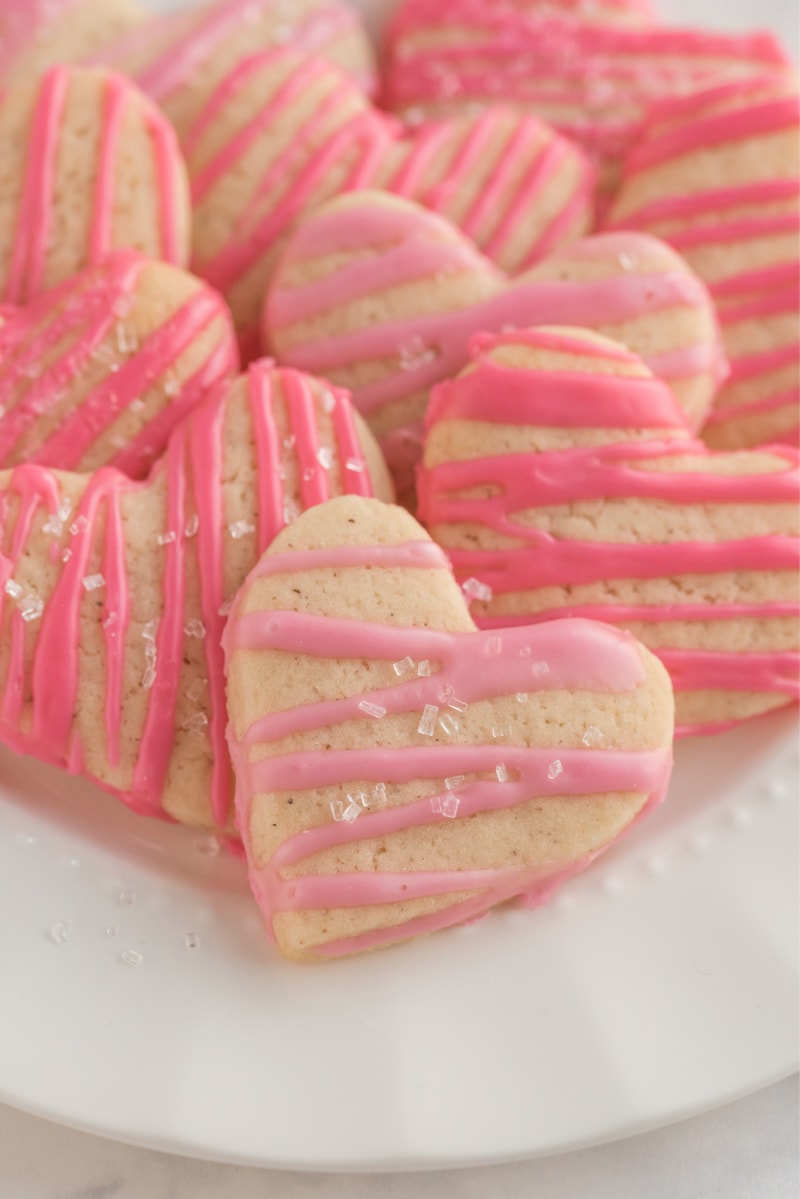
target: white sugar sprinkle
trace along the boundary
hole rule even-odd
[[[455,698],[449,701],[448,706],[451,709],[462,714],[468,710],[468,703],[458,698]]]
[[[184,627],[184,631],[187,637],[202,639],[206,634],[206,628],[203,622],[198,619],[190,619]]]
[[[342,819],[348,823],[352,823],[359,817],[362,812],[362,809],[359,804],[351,800],[347,808],[344,809]]]
[[[492,600],[494,594],[492,588],[475,578],[471,578],[462,583],[462,590],[465,596],[469,599],[482,602],[488,602]]]
[[[107,631],[115,626],[118,622],[118,615],[115,611],[110,611],[102,623],[102,627],[104,631]]]
[[[69,532],[71,536],[76,536],[77,534],[86,530],[88,526],[87,518],[81,514],[77,518],[69,527]]]
[[[459,775],[457,776],[453,776],[445,779],[445,787],[450,791],[455,790],[465,782],[465,775]]]
[[[426,705],[423,711],[418,727],[418,733],[425,736],[433,736],[436,726],[439,710],[437,706],[431,705]]]
[[[387,797],[386,784],[382,782],[374,786],[372,797],[372,804],[379,806],[384,806],[387,802]]]
[[[588,726],[582,738],[582,743],[587,747],[602,745],[605,740],[604,735],[600,729],[595,726]]]
[[[233,598],[223,601],[223,603],[218,610],[218,614],[224,617],[229,615],[233,606]]]
[[[10,579],[5,582],[4,590],[7,595],[14,599],[19,599],[23,593],[23,587],[12,579]]]
[[[495,774],[499,782],[503,783],[508,781],[509,775],[507,768],[502,762],[496,766]]]
[[[533,675],[538,678],[543,677],[549,673],[549,665],[544,661],[534,661],[531,668]]]
[[[430,677],[432,670],[430,660],[421,660],[417,666],[417,673],[419,677]]]
[[[246,536],[255,532],[255,525],[244,520],[239,520],[229,525],[228,528],[230,535],[234,540],[238,540]]]
[[[486,654],[492,656],[501,655],[503,646],[502,638],[497,635],[491,635],[486,642]]]
[[[442,797],[441,806],[441,812],[443,816],[449,819],[455,819],[460,805],[460,800],[458,796],[451,794],[446,796]]]
[[[334,821],[341,822],[344,818],[345,805],[341,800],[330,801],[330,808]]]
[[[448,712],[441,716],[439,722],[440,726],[445,733],[449,736],[453,736],[457,734],[459,730],[459,722],[452,716]]]
[[[96,574],[84,577],[82,581],[82,585],[87,592],[92,592],[101,589],[105,586],[106,581],[102,573]]]
[[[175,542],[177,538],[175,531],[169,531],[164,533],[159,534],[157,538],[157,542],[159,546],[164,546]]]
[[[359,710],[372,718],[379,719],[385,717],[387,713],[387,709],[370,701],[362,700],[358,705]]]
[[[199,528],[199,517],[197,513],[194,513],[185,526],[185,538],[190,539],[197,535]]]
[[[23,621],[29,623],[40,618],[44,609],[44,603],[40,596],[29,595],[20,603],[19,608]]]
[[[550,764],[548,771],[548,777],[550,780],[554,780],[560,776],[563,772],[563,764],[558,758]]]
[[[317,459],[321,467],[327,471],[331,470],[333,463],[333,451],[328,447],[320,447],[317,453]]]
[[[336,397],[332,391],[325,389],[321,395],[321,404],[324,412],[329,415],[333,412],[336,406]]]
[[[293,499],[289,498],[285,500],[283,507],[283,515],[285,524],[288,525],[297,520],[300,515],[300,509],[297,503]]]
[[[134,949],[129,949],[121,954],[121,960],[126,964],[132,966],[138,966],[143,960],[143,955]]]
[[[59,921],[50,928],[50,937],[58,945],[64,944],[69,938],[72,932],[72,925],[66,921]]]
[[[132,906],[136,900],[136,891],[130,888],[124,888],[119,891],[117,898],[119,904],[122,906]]]
[[[500,726],[494,726],[491,731],[493,739],[503,739],[509,737],[512,732],[511,726],[507,724]]]
[[[196,734],[202,735],[208,723],[208,716],[203,712],[197,712],[182,722],[181,728],[185,731]]]
[[[303,472],[303,482],[311,482],[316,476],[317,472],[315,467],[306,467]]]
[[[352,457],[347,459],[345,464],[346,470],[356,473],[363,473],[366,468],[365,460]]]
[[[522,703],[527,703],[529,696],[527,692],[520,692],[516,694],[516,698],[517,702]]]
[[[190,932],[184,935],[184,945],[187,950],[193,950],[199,947],[201,943],[198,934],[194,932]]]
[[[415,661],[409,656],[402,660],[394,663],[393,666],[393,670],[398,677],[401,677],[410,673],[415,670]]]

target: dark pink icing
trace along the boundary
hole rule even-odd
[[[102,621],[105,650],[106,695],[104,713],[105,758],[110,768],[119,763],[122,681],[130,656],[142,650],[130,630],[133,551],[161,581],[163,600],[150,635],[155,648],[155,664],[148,691],[147,715],[129,788],[109,787],[102,771],[92,777],[140,813],[162,815],[162,792],[174,745],[187,621],[186,570],[190,553],[195,554],[208,690],[206,714],[213,761],[210,803],[215,821],[222,829],[230,819],[230,771],[225,740],[225,699],[221,640],[235,579],[224,584],[224,539],[234,534],[225,528],[223,460],[229,387],[219,386],[172,432],[165,455],[145,483],[136,483],[110,467],[82,480],[81,503],[70,514],[66,562],[57,539],[55,560],[62,563],[54,590],[39,616],[26,623],[21,612],[26,600],[7,591],[23,555],[44,552],[41,520],[57,518],[63,496],[59,474],[43,466],[26,464],[5,475],[0,500],[0,519],[6,531],[0,563],[0,614],[10,652],[0,700],[0,740],[18,750],[79,773],[88,773],[74,722],[82,690],[81,621]],[[282,484],[275,481],[271,464],[282,456],[272,409],[278,384],[283,391],[295,454],[308,472],[309,447],[319,450],[310,381],[292,371],[278,371],[267,361],[249,368],[249,399],[257,449],[259,492],[251,497],[250,519],[259,521],[258,537],[253,537],[248,567],[290,518]],[[330,471],[315,458],[316,481],[304,485],[298,510],[336,494],[371,495],[372,489],[346,394],[330,390],[330,406],[335,441]],[[165,528],[135,533],[126,526],[124,501],[155,487],[165,489]],[[87,610],[86,582],[93,554],[102,560],[103,611]],[[23,652],[25,635],[36,637],[32,654]],[[348,460],[358,469],[340,469],[338,487],[333,473]],[[12,526],[9,505],[14,498],[20,506]]]

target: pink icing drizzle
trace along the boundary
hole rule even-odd
[[[51,248],[51,230],[57,160],[70,85],[75,69],[68,66],[55,66],[42,75],[36,96],[28,139],[25,177],[20,199],[12,254],[1,299],[15,305],[34,298],[43,289]],[[179,156],[174,132],[157,110],[141,98],[124,78],[107,72],[104,82],[94,197],[85,258],[87,264],[96,263],[114,247],[113,215],[116,197],[115,178],[122,121],[128,104],[135,100],[153,144],[155,163],[154,175],[160,213],[161,259],[177,263],[182,257],[179,233]]]
[[[31,433],[38,421],[82,373],[124,323],[124,314],[132,303],[146,261],[130,251],[117,251],[96,267],[89,268],[42,295],[0,327],[0,407],[5,411],[0,427],[0,465],[7,465],[21,438]],[[156,418],[149,422],[110,459],[110,464],[135,478],[144,475],[164,449],[174,425],[217,383],[235,373],[239,363],[230,319],[222,300],[208,289],[200,288],[182,307],[140,345],[117,371],[110,373],[74,409],[63,414],[61,422],[26,459],[61,469],[79,470],[90,448],[131,405],[169,370],[214,320],[222,322],[219,336],[195,370]],[[42,356],[63,342],[68,346],[47,368],[39,367]]]
[[[211,808],[218,827],[225,827],[230,815],[230,771],[225,740],[226,713],[221,638],[225,622],[225,605],[239,581],[223,579],[225,523],[223,469],[228,389],[221,385],[171,434],[166,455],[146,483],[135,483],[109,467],[87,478],[70,533],[68,556],[39,622],[24,623],[12,597],[3,590],[36,537],[40,553],[42,516],[55,517],[62,497],[57,474],[42,466],[27,464],[8,474],[0,498],[0,515],[8,528],[10,499],[17,496],[19,505],[8,552],[0,556],[0,622],[12,606],[5,636],[11,649],[0,700],[0,739],[21,753],[32,753],[56,765],[87,774],[142,814],[162,815],[161,796],[172,756],[183,658],[187,602],[186,571],[190,542],[195,538],[208,687],[208,734],[213,756]],[[154,677],[148,693],[146,720],[129,788],[110,787],[103,770],[89,772],[76,736],[75,719],[85,687],[82,666],[83,623],[102,622],[106,686],[104,709],[105,758],[110,768],[119,765],[123,673],[141,658],[143,642],[131,633],[131,601],[136,579],[130,572],[132,560],[147,560],[154,577],[161,577],[162,601],[152,633],[156,649]],[[261,471],[280,456],[273,411],[278,383],[287,397],[288,417],[299,461],[307,461],[309,444],[319,446],[309,403],[310,382],[290,371],[275,371],[267,361],[249,368],[250,409]],[[146,530],[143,536],[126,527],[124,501],[153,487],[164,488],[166,528]],[[283,489],[279,486],[252,495],[250,520],[259,519],[261,546],[286,524]],[[300,503],[321,502],[335,493],[372,494],[369,472],[342,470],[336,487],[331,472],[320,469],[311,500],[308,488]],[[335,457],[352,454],[357,435],[345,393],[331,391]],[[99,554],[105,580],[102,607],[83,588],[94,554]],[[25,630],[38,635],[26,665]],[[247,567],[254,565],[260,548],[254,537]],[[190,529],[189,510],[197,515],[196,527]],[[23,718],[27,702],[31,721]]]
[[[514,540],[514,548],[449,551],[458,579],[477,578],[498,596],[550,587],[562,588],[619,580],[751,572],[798,571],[800,544],[795,536],[759,535],[734,540],[655,543],[560,539],[519,519],[520,514],[539,508],[613,498],[657,499],[676,504],[796,504],[800,487],[800,455],[795,449],[772,447],[771,454],[786,461],[785,469],[748,475],[641,469],[676,454],[715,460],[704,443],[685,438],[667,442],[654,440],[446,462],[420,470],[418,482],[421,518],[445,537],[447,525],[475,525]],[[436,389],[426,423],[429,430],[440,421],[466,419],[506,424],[510,409],[517,410],[512,423],[531,426],[658,429],[670,424],[663,413],[668,393],[653,405],[653,380],[585,373],[512,370],[480,354],[485,342],[478,347],[479,370]],[[680,690],[728,689],[778,693],[794,699],[800,695],[798,653],[734,654],[654,648],[670,670]],[[798,614],[798,604],[740,602],[732,604],[637,606],[619,605],[611,598],[594,604],[555,606],[507,616],[491,611],[477,622],[494,628],[520,621],[539,621],[562,615],[596,616],[615,623],[760,618]],[[539,330],[496,339],[487,343],[541,346]],[[581,354],[590,357],[594,348],[585,342]],[[558,420],[558,402],[563,399],[563,416]],[[624,420],[638,409],[638,419]]]
[[[480,115],[465,128],[463,122],[438,122],[405,133],[397,122],[354,101],[354,88],[346,78],[338,81],[328,64],[317,60],[300,60],[291,52],[269,50],[242,61],[215,90],[184,140],[189,157],[204,150],[204,140],[217,126],[222,114],[254,77],[292,69],[273,95],[192,177],[193,202],[200,205],[264,135],[292,125],[297,104],[315,87],[329,79],[331,85],[303,127],[310,133],[320,128],[315,148],[307,136],[295,138],[269,162],[228,243],[207,261],[198,255],[197,270],[218,288],[229,289],[242,279],[293,225],[297,218],[319,202],[321,189],[328,195],[372,186],[417,200],[433,211],[447,211],[460,189],[467,185],[483,149],[501,137],[508,141],[503,161],[484,195],[477,198],[460,223],[470,236],[479,234],[489,213],[492,217],[482,244],[489,255],[500,254],[513,236],[521,234],[528,214],[568,160],[574,162],[574,182],[559,211],[538,236],[527,235],[520,265],[531,265],[572,234],[592,206],[594,174],[578,150],[556,136],[534,117],[515,114],[510,141],[506,124],[510,112],[499,109]],[[540,140],[543,147],[531,170],[515,180],[516,149]],[[445,156],[433,182],[428,181],[427,172],[439,152]],[[332,188],[329,179],[344,160],[350,165]],[[449,150],[458,139],[458,151]]]
[[[223,42],[241,32],[242,27],[279,7],[274,0],[221,0],[197,11],[187,27],[186,17],[171,15],[134,30],[116,43],[111,52],[115,61],[124,62],[127,56],[149,50],[162,31],[167,35],[165,43],[133,77],[139,86],[159,104],[167,102],[196,76],[202,75],[207,63],[213,60]],[[359,29],[358,17],[349,5],[336,3],[320,4],[291,25],[291,43],[301,53],[325,56],[341,38]],[[375,79],[370,71],[358,74],[359,85],[367,92],[374,91]],[[177,36],[170,36],[173,28]]]
[[[466,243],[446,239],[441,260],[435,219],[412,208],[378,208],[365,196],[363,204],[324,209],[299,230],[288,252],[289,260],[300,261],[317,253],[341,253],[369,233],[382,246],[379,255],[338,268],[335,277],[285,289],[279,274],[268,297],[265,319],[282,361],[324,375],[364,363],[401,358],[401,367],[387,367],[379,379],[353,388],[354,403],[369,415],[388,404],[408,398],[457,373],[468,360],[470,343],[476,333],[543,324],[616,325],[674,308],[708,308],[710,301],[706,287],[690,271],[677,268],[656,274],[625,272],[619,258],[644,256],[653,251],[653,243],[637,234],[606,234],[574,243],[563,252],[566,261],[607,260],[612,273],[604,278],[571,281],[539,278],[535,271],[509,282]],[[487,274],[496,281],[496,292],[480,302],[460,309],[376,324],[286,347],[280,334],[298,323],[312,320],[393,286],[392,262],[401,261],[399,282],[432,279],[431,256],[441,263],[449,259],[454,267],[468,266],[472,274]],[[701,371],[724,378],[724,361],[719,344],[709,341],[658,356],[653,363],[670,380],[691,378]],[[416,362],[402,363],[403,349],[412,344],[429,352]]]
[[[697,96],[664,100],[653,107],[647,133],[626,162],[623,186],[645,171],[672,163],[709,145],[717,149],[794,129],[800,124],[800,98],[795,94],[763,95],[775,85],[766,77],[718,86]],[[683,253],[797,232],[798,179],[787,162],[791,177],[759,180],[727,188],[702,189],[690,194],[663,195],[616,220],[616,225],[660,231],[674,247]],[[736,327],[742,322],[782,315],[797,315],[800,305],[800,266],[795,253],[791,260],[744,272],[726,274],[708,283],[718,309],[731,360],[731,386],[744,380],[767,380],[772,372],[798,363],[799,338],[770,352],[746,352],[737,346]],[[796,406],[800,393],[796,380],[790,388],[778,380],[758,398],[746,404],[726,403],[724,390],[710,419],[715,426]],[[796,442],[797,429],[788,438]]]
[[[481,0],[462,0],[459,4],[442,5],[440,0],[415,0],[402,6],[392,25],[384,96],[389,107],[405,110],[428,104],[464,105],[470,102],[493,102],[499,98],[534,107],[561,132],[576,139],[602,159],[622,158],[638,132],[648,102],[656,97],[694,91],[710,78],[790,68],[789,59],[776,40],[767,34],[727,35],[700,30],[610,25],[547,9],[521,10],[518,5],[490,5]],[[415,37],[430,32],[453,35],[443,44],[413,45]]]
[[[455,634],[419,628],[400,628],[288,611],[235,612],[223,637],[228,663],[236,650],[268,649],[325,659],[338,658],[390,662],[404,655],[436,663],[438,669],[427,677],[414,676],[387,688],[272,713],[255,722],[240,741],[228,730],[237,776],[237,817],[248,855],[251,883],[270,930],[278,912],[383,904],[421,897],[475,891],[479,894],[434,913],[388,928],[328,943],[316,951],[322,956],[336,956],[462,922],[515,895],[531,906],[544,902],[558,884],[586,866],[602,848],[576,861],[554,861],[521,868],[308,874],[286,879],[283,871],[331,848],[436,823],[446,817],[435,812],[430,798],[392,808],[369,807],[355,822],[330,822],[287,838],[264,865],[258,863],[250,840],[252,803],[256,795],[271,792],[306,792],[336,783],[384,783],[390,796],[392,785],[423,779],[439,780],[460,775],[493,775],[469,779],[458,787],[457,819],[508,808],[539,797],[635,791],[647,797],[640,816],[664,797],[671,764],[670,750],[632,751],[527,748],[512,744],[413,744],[399,750],[386,748],[307,750],[253,760],[253,752],[287,737],[365,717],[358,705],[365,701],[382,706],[389,716],[419,711],[456,695],[465,705],[520,690],[561,689],[621,693],[635,689],[644,679],[643,663],[634,640],[619,631],[585,621],[559,621],[543,627],[506,629],[501,637],[479,633]],[[266,557],[250,578],[309,570],[366,566],[443,568],[441,551],[412,545],[354,547]],[[498,764],[506,766],[507,781],[499,782]],[[562,771],[550,770],[557,756]]]

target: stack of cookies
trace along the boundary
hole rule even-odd
[[[388,26],[381,67],[353,9],[337,0],[218,0],[165,16],[148,15],[132,0],[66,0],[9,5],[0,28],[0,739],[14,750],[88,777],[138,812],[209,831],[246,856],[253,893],[282,954],[314,962],[371,949],[471,920],[509,899],[537,906],[661,803],[668,789],[674,736],[708,736],[798,700],[798,272],[799,94],[787,55],[768,34],[730,35],[666,26],[643,0],[400,0]]]

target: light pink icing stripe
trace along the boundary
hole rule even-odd
[[[97,263],[102,256],[113,244],[112,226],[114,181],[120,134],[129,91],[117,85],[114,77],[108,77],[103,98],[104,116],[101,132],[101,140],[97,168],[95,200],[94,210],[90,225],[88,262]]]
[[[171,19],[183,36],[169,41],[164,50],[136,75],[139,86],[161,104],[191,80],[191,76],[201,71],[223,41],[235,34],[250,15],[257,16],[275,6],[274,0],[223,0],[198,11],[191,27],[186,31],[175,18],[167,18],[162,27]],[[345,4],[330,4],[306,15],[299,28],[292,29],[292,44],[309,53],[322,53],[337,38],[357,28],[357,17]],[[117,45],[118,52],[136,51],[147,46],[147,29],[137,32]],[[373,80],[369,76],[362,81],[365,88],[372,85]]]
[[[357,705],[380,700],[388,715],[417,711],[435,698],[442,705],[457,697],[461,704],[517,691],[562,688],[618,693],[636,688],[645,678],[643,661],[635,640],[607,626],[579,621],[564,621],[496,634],[452,634],[421,628],[398,628],[290,611],[234,612],[223,639],[228,662],[237,650],[267,649],[322,658],[392,661],[404,653],[436,663],[436,671],[370,694],[319,702],[267,715],[249,729],[240,743],[229,730],[237,775],[237,814],[248,854],[251,884],[270,928],[277,912],[391,903],[423,896],[478,891],[478,897],[394,928],[329,944],[319,951],[327,956],[456,923],[505,899],[523,895],[532,903],[544,900],[557,883],[587,864],[594,855],[572,862],[555,861],[520,871],[444,869],[433,872],[330,874],[313,872],[287,878],[282,872],[326,850],[442,821],[441,800],[457,796],[455,816],[460,819],[552,796],[591,795],[617,791],[641,793],[645,810],[663,798],[671,762],[670,750],[620,751],[527,748],[505,742],[486,745],[440,744],[309,751],[253,759],[262,746],[278,744],[283,738],[357,719],[373,719]],[[263,866],[256,863],[250,839],[250,806],[256,794],[313,791],[333,784],[394,784],[451,778],[456,775],[491,775],[493,779],[465,777],[457,790],[439,793],[440,813],[430,798],[386,809],[365,799],[365,809],[357,821],[331,821],[286,839]],[[373,566],[392,565],[410,549],[416,558],[417,543],[406,546],[348,547],[338,566],[356,565],[371,553]],[[311,569],[314,560],[328,568],[335,559],[330,550],[307,551],[299,568],[286,553],[269,574]]]
[[[54,177],[60,127],[67,99],[69,74],[66,67],[53,67],[42,76],[36,98],[28,141],[27,166],[23,191],[20,200],[14,244],[9,273],[3,298],[13,303],[21,303],[41,289],[50,234]]]
[[[118,766],[120,761],[120,739],[122,715],[124,646],[130,623],[131,616],[125,557],[125,539],[120,505],[114,502],[115,498],[110,491],[105,502],[106,549],[103,567],[105,590],[103,614],[103,627],[106,645],[106,695],[105,716],[108,763],[112,766]]]
[[[448,556],[438,545],[429,541],[419,541],[383,548],[378,562],[373,546],[338,546],[328,551],[316,550],[275,553],[261,559],[251,577],[264,578],[285,574],[337,567],[354,568],[377,565],[385,569],[442,569],[449,572],[451,568]]]

